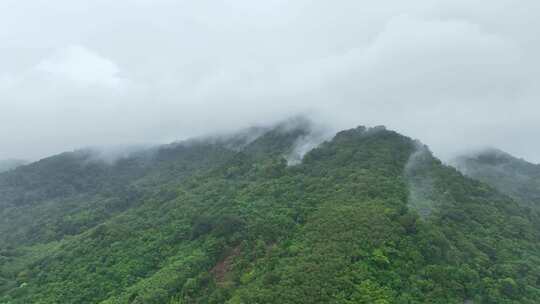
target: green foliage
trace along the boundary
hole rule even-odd
[[[78,162],[65,155],[0,175],[0,303],[175,303],[465,303],[536,303],[540,295],[540,221],[537,214],[529,212],[511,199],[443,165],[427,151],[420,158],[412,157],[417,150],[417,142],[384,128],[367,129],[362,127],[338,133],[335,138],[308,153],[301,164],[288,167],[283,158],[308,130],[282,127],[266,133],[251,143],[232,149],[228,142],[198,142],[167,147],[149,156],[135,155],[116,164]],[[419,194],[430,203],[428,213],[420,214],[411,203]],[[417,191],[412,196],[413,187],[430,185]],[[14,228],[15,223],[28,228]]]

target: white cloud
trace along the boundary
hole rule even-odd
[[[71,82],[77,85],[88,86],[96,86],[117,87],[124,81],[120,77],[120,69],[115,63],[107,59],[96,54],[83,46],[77,45],[72,45],[59,50],[50,57],[43,60],[36,66],[36,70],[47,74],[45,78],[56,78],[61,81]]]
[[[226,131],[258,123],[265,124],[302,112],[308,112],[335,128],[352,127],[359,124],[383,124],[422,140],[444,157],[463,147],[492,145],[540,162],[540,144],[532,141],[540,135],[539,79],[540,23],[535,8],[540,6],[537,1],[493,0],[488,5],[481,1],[422,0],[411,2],[385,0],[375,3],[346,0],[338,2],[298,0],[293,2],[277,0],[261,4],[246,0],[217,2],[208,0],[194,2],[162,0],[96,1],[15,1],[0,3],[0,66],[6,68],[0,71],[0,157],[39,157],[81,146],[165,141],[216,131]]]

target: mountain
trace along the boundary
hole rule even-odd
[[[91,151],[79,151],[58,155],[0,175],[0,303],[280,303],[537,303],[540,296],[540,215],[484,183],[465,176],[435,158],[426,146],[384,127],[347,129],[321,143],[309,123],[287,123],[254,132],[247,131],[236,136],[192,140],[133,153],[112,163],[101,160]],[[307,146],[316,147],[306,153],[298,153]],[[302,155],[301,161],[287,161]]]
[[[0,160],[0,173],[11,170],[23,165],[27,164],[27,162],[23,160],[11,159],[7,159],[5,160]]]
[[[474,153],[465,154],[458,157],[452,162],[456,167],[466,175],[490,185],[502,192],[510,196],[524,205],[534,208],[540,208],[540,165],[531,163],[513,156],[507,153],[497,149],[490,148]]]

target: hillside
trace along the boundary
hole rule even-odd
[[[487,149],[479,152],[462,155],[456,158],[452,163],[461,171],[468,176],[481,181],[490,185],[520,202],[524,205],[534,208],[540,208],[540,165],[530,163],[522,159],[517,158],[505,152],[495,149]]]
[[[0,303],[299,303],[536,303],[540,296],[540,215],[525,208],[511,198],[442,164],[423,146],[407,137],[383,128],[358,128],[340,132],[305,155],[300,163],[286,162],[298,146],[310,138],[311,126],[301,123],[266,130],[220,139],[194,140],[134,153],[111,164],[95,158],[90,151],[80,151],[59,155],[0,175]]]

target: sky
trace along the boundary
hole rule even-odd
[[[446,159],[462,151],[492,146],[540,164],[540,0],[382,0],[376,1],[270,0],[262,1],[240,0],[118,0],[1,0],[0,5],[0,158],[35,159],[88,146],[97,146],[162,143],[218,132],[228,132],[254,125],[267,125],[301,113],[335,129],[382,125],[425,142],[437,156]]]

